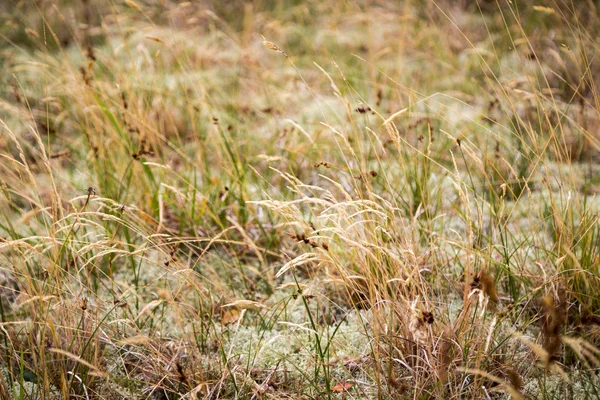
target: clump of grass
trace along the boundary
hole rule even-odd
[[[230,3],[207,2],[171,4],[129,0],[112,4],[89,1],[18,3],[0,27],[0,57],[7,69],[0,94],[0,353],[0,396],[26,398],[381,398],[492,398],[497,391],[515,398],[597,397],[598,334],[598,206],[596,198],[599,105],[595,72],[597,17],[578,4],[552,6],[430,3],[339,4],[332,1]]]

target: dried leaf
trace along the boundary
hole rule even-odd
[[[247,309],[256,311],[263,308],[266,308],[266,306],[262,304],[255,301],[247,300],[245,300],[241,299],[243,300],[238,300],[228,304],[221,306],[224,307],[235,307],[239,309]]]
[[[353,383],[349,382],[340,382],[331,388],[331,391],[341,393],[341,392],[348,391],[353,385]]]
[[[119,341],[118,342],[119,345],[136,345],[145,344],[151,341],[148,337],[140,335],[130,337],[126,338]]]
[[[223,314],[221,320],[221,324],[224,325],[228,325],[232,324],[236,322],[240,319],[241,313],[239,309],[235,308],[233,308],[226,310]]]

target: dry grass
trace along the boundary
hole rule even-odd
[[[454,2],[320,1],[186,2],[139,0],[100,0],[12,2],[0,6],[0,58],[6,70],[0,80],[0,398],[280,399],[363,398],[394,399],[597,398],[600,336],[598,178],[600,103],[596,62],[600,22],[592,1],[535,5],[512,2],[461,4]]]

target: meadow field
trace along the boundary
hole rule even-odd
[[[600,80],[600,10],[593,0],[405,0],[191,0],[2,0],[0,8],[0,399],[600,399]]]

